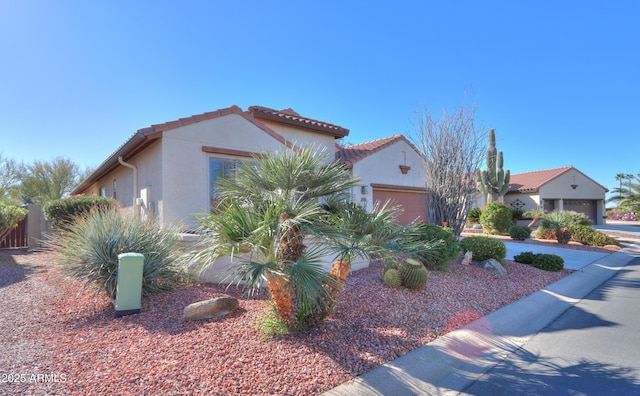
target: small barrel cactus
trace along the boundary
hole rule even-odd
[[[384,283],[388,286],[394,288],[400,287],[402,283],[402,279],[400,273],[397,269],[390,269],[385,272],[384,277]]]
[[[397,259],[393,257],[389,257],[384,259],[384,263],[382,272],[384,276],[388,270],[391,269],[396,269],[396,271],[399,267],[399,264]]]
[[[402,280],[403,285],[408,288],[413,289],[421,289],[425,287],[427,283],[428,277],[428,272],[422,263],[417,260],[413,259],[407,259],[400,265],[400,272]]]

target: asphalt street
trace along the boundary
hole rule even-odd
[[[521,347],[462,391],[461,394],[470,395],[640,395],[640,257],[619,270],[616,275],[575,304]]]

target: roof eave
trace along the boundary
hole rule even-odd
[[[333,135],[336,139],[346,137],[349,133],[348,129],[337,126],[334,128],[308,123],[291,118],[282,117],[254,106],[251,110],[251,115],[255,117],[290,125],[328,134]]]
[[[140,130],[130,138],[118,149],[97,167],[88,177],[75,187],[71,193],[72,195],[79,194],[88,188],[94,183],[119,165],[118,157],[123,157],[124,160],[129,159],[151,143],[161,137],[162,133],[155,133],[149,129]]]

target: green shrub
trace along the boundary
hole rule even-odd
[[[571,233],[571,239],[575,241],[586,245],[595,246],[599,246],[612,245],[619,246],[620,244],[616,239],[609,236],[601,232],[590,226],[580,225],[575,225],[570,227]]]
[[[115,298],[119,254],[132,252],[144,254],[143,282],[142,293],[146,295],[158,291],[172,288],[176,283],[184,280],[183,273],[176,264],[177,233],[163,229],[158,224],[135,217],[120,215],[115,209],[92,212],[86,219],[79,219],[68,226],[67,232],[53,235],[47,244],[62,256],[60,263],[64,272],[70,276],[84,280],[85,286],[93,284],[112,298]]]
[[[537,268],[548,271],[555,271],[553,272],[561,271],[564,267],[564,260],[560,256],[553,254],[536,254],[531,265]]]
[[[534,259],[536,255],[532,252],[530,251],[526,251],[514,256],[514,261],[525,264],[532,264]]]
[[[526,226],[522,226],[514,225],[509,228],[509,234],[512,239],[517,240],[525,240],[528,238],[530,238],[532,230],[528,227]]]
[[[510,208],[504,204],[499,202],[491,202],[484,209],[480,217],[480,223],[482,226],[485,233],[492,234],[507,235],[510,227],[514,225],[512,212]]]
[[[602,246],[609,245],[620,246],[620,242],[614,238],[611,237],[601,232],[597,231],[595,232],[593,236],[590,243],[591,246],[596,246],[600,247]]]
[[[538,239],[551,240],[555,240],[556,238],[556,231],[554,230],[548,229],[541,225],[537,229],[535,233],[535,238]]]
[[[417,254],[427,269],[432,270],[444,271],[448,270],[450,261],[456,259],[460,253],[460,247],[458,239],[453,233],[451,229],[445,228],[438,225],[428,224],[418,224],[408,237],[409,239],[427,242],[440,242],[433,249],[429,249],[428,254]]]
[[[512,220],[517,220],[523,217],[524,213],[524,211],[518,208],[512,207],[510,207],[512,214]]]
[[[580,225],[574,225],[570,227],[572,237],[571,238],[572,240],[578,242],[588,245],[590,245],[594,234],[596,233],[596,229],[590,226]]]
[[[46,218],[50,223],[53,228],[60,229],[65,229],[71,225],[77,217],[81,217],[86,218],[91,211],[100,210],[104,211],[117,208],[119,204],[115,199],[101,196],[74,196],[51,201],[45,204],[43,210]]]
[[[467,219],[469,223],[474,224],[479,224],[482,211],[480,208],[477,207],[470,209]]]
[[[19,207],[3,204],[5,203],[0,202],[0,241],[7,235],[15,228],[16,228],[19,222],[23,220],[26,216],[28,212],[27,210]]]
[[[484,261],[493,258],[500,262],[502,262],[506,256],[506,245],[500,240],[487,237],[477,236],[470,237],[467,237],[460,241],[460,246],[463,252],[472,251],[473,260],[478,261]]]

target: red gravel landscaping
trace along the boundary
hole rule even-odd
[[[349,275],[339,308],[325,323],[299,334],[278,337],[264,335],[259,326],[269,309],[266,294],[247,299],[238,289],[215,285],[191,285],[143,299],[142,313],[115,319],[113,305],[108,298],[98,297],[91,291],[82,291],[78,281],[62,279],[49,253],[0,252],[0,296],[3,302],[10,301],[0,313],[0,347],[12,353],[0,359],[1,374],[25,374],[25,381],[5,381],[0,384],[0,394],[76,394],[80,395],[131,394],[309,395],[319,394],[391,360],[473,320],[532,293],[567,275],[568,271],[556,273],[542,271],[529,266],[507,261],[508,276],[501,277],[477,265],[463,266],[459,261],[453,262],[449,272],[430,272],[428,287],[420,292],[383,286],[380,264]],[[224,319],[213,319],[196,322],[182,322],[182,310],[188,304],[227,294],[240,298],[240,309]]]

